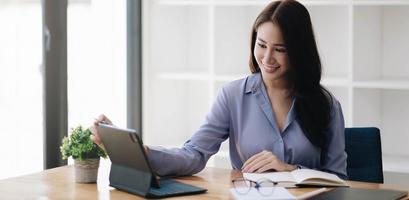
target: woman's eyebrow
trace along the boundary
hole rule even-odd
[[[273,44],[274,46],[285,47],[285,45],[281,43],[275,43]],[[262,42],[267,44],[267,42],[262,39],[258,37],[257,36],[257,40],[261,41]]]
[[[257,38],[258,40],[264,43],[268,43],[262,39],[258,37]]]
[[[275,46],[284,47],[285,47],[285,45],[281,43],[272,44]]]

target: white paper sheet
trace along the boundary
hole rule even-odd
[[[291,194],[286,188],[282,187],[276,187],[273,192],[272,195],[268,196],[264,196],[260,194],[260,192],[255,188],[253,186],[249,192],[245,194],[241,194],[237,193],[235,189],[233,188],[230,189],[230,192],[234,198],[234,199],[243,200],[256,200],[254,199],[261,200],[279,200],[277,199],[284,200],[293,200],[297,198]],[[266,189],[270,189],[268,188],[260,188],[260,190]]]

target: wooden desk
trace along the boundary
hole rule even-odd
[[[98,184],[77,184],[74,180],[74,167],[71,165],[48,170],[38,173],[2,180],[0,180],[0,199],[119,199],[123,200],[132,199],[143,199],[141,197],[117,190],[109,186],[109,166],[102,165],[99,171]],[[184,177],[177,179],[182,182],[203,187],[208,189],[208,193],[192,196],[183,196],[171,199],[232,199],[229,190],[231,186],[231,179],[241,176],[241,172],[227,169],[208,168],[193,177]],[[352,188],[371,188],[376,189],[380,188],[389,189],[395,189],[408,191],[409,188],[380,184],[376,184],[357,182],[349,182]],[[290,189],[290,192],[297,196],[308,191],[315,190],[310,188],[298,188],[296,189]]]

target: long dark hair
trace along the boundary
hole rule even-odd
[[[321,148],[326,148],[326,141],[325,132],[329,125],[331,104],[333,100],[330,92],[320,85],[322,69],[319,55],[308,10],[301,4],[294,0],[274,1],[266,6],[256,19],[252,28],[251,39],[251,45],[249,65],[252,73],[256,73],[260,71],[253,52],[257,36],[257,29],[263,23],[268,22],[272,22],[280,27],[286,47],[289,63],[289,70],[286,76],[286,82],[290,85],[292,95],[297,98],[294,105],[296,110],[297,119],[305,135],[311,143]]]

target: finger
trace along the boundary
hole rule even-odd
[[[107,117],[103,114],[101,114],[98,118],[100,122],[107,124],[112,124],[112,123],[108,117]]]
[[[90,130],[92,134],[97,134],[96,126],[94,125],[90,127],[89,130]]]
[[[242,172],[249,172],[250,167],[252,167],[254,162],[257,162],[258,161],[258,157],[255,157],[253,156],[251,161],[248,161],[244,164],[242,168]]]
[[[93,125],[96,126],[97,126],[101,123],[104,123],[100,116],[96,118],[94,118],[94,120]]]
[[[99,123],[104,123],[106,120],[106,116],[104,114],[100,114],[96,119],[96,122]]]
[[[268,170],[274,169],[273,163],[269,163],[259,168],[256,172],[256,173],[260,173],[264,172]]]
[[[263,156],[261,155],[265,152],[262,151],[262,152],[256,154],[251,157],[243,164],[242,169],[244,169],[251,163],[255,160],[259,158],[257,157]]]
[[[261,162],[263,162],[264,158],[263,160],[263,157],[258,157],[258,158],[249,163],[243,170],[244,172],[248,172],[250,173],[255,171],[256,170],[256,166]]]
[[[100,115],[96,118],[94,120],[94,125],[96,126],[100,123],[105,124],[112,125],[112,122],[108,119],[110,118],[108,118],[103,114]]]
[[[253,162],[252,165],[249,166],[248,171],[251,173],[255,172],[260,168],[264,166],[269,164],[270,162],[270,160],[268,158],[262,157],[256,162]]]
[[[105,120],[107,123],[112,125],[113,124],[111,120],[110,119],[106,117]]]
[[[105,148],[102,142],[98,136],[96,135],[91,135],[90,138],[91,136],[91,140],[101,148],[104,150],[105,150]]]
[[[282,161],[276,157],[274,156],[275,157],[270,157],[269,163],[268,166],[270,167],[262,169],[258,169],[258,170],[260,173],[264,171],[272,169],[278,171],[290,171],[286,169],[288,164]]]
[[[100,139],[97,135],[92,135],[90,136],[92,141],[97,144],[98,144],[98,145],[102,143]]]
[[[267,151],[263,151],[253,156],[245,162],[245,163],[242,168],[243,170],[241,171],[246,172],[248,170],[250,165],[255,165],[252,163],[257,162],[258,162],[259,159],[264,157],[270,153]]]
[[[94,123],[93,121],[94,126],[97,126],[99,122],[97,118],[94,118]]]
[[[97,119],[97,121],[102,121],[107,117],[103,114],[100,114]]]

